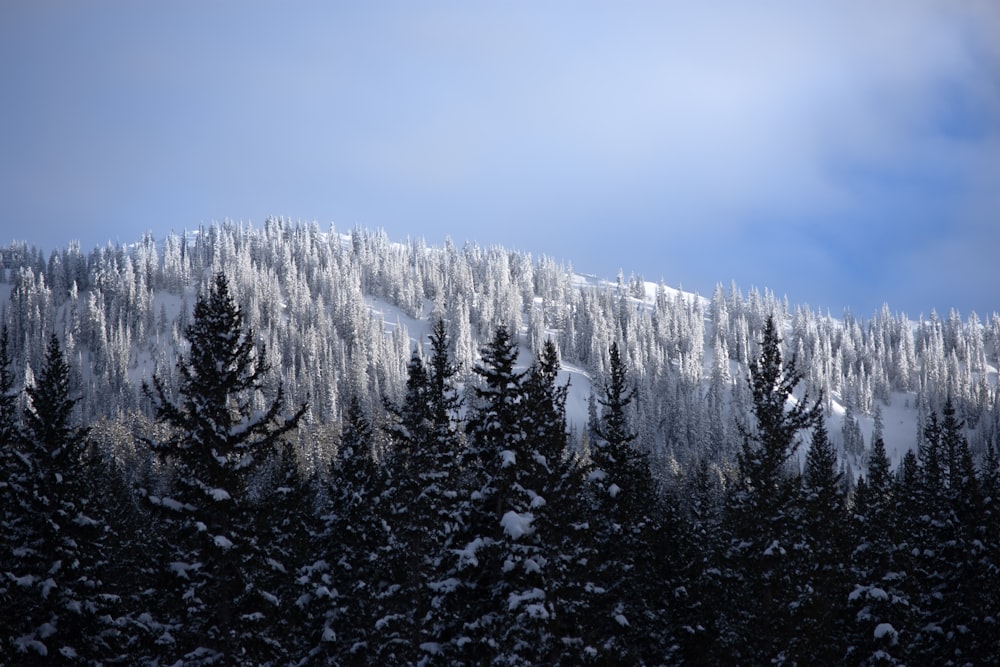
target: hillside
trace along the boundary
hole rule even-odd
[[[723,453],[746,399],[745,371],[768,313],[783,321],[785,355],[795,355],[811,396],[824,395],[828,427],[844,458],[857,470],[865,447],[854,435],[858,429],[869,444],[878,411],[892,462],[914,446],[922,417],[952,395],[976,450],[997,433],[997,368],[1000,355],[1000,317],[935,313],[912,320],[885,307],[868,320],[846,313],[837,318],[779,300],[773,292],[720,287],[707,299],[633,277],[610,282],[578,274],[549,258],[476,245],[429,247],[419,240],[393,242],[382,233],[357,229],[344,233],[269,219],[261,229],[225,223],[157,241],[147,235],[132,245],[100,248],[85,256],[74,244],[45,258],[27,245],[15,244],[0,251],[4,281],[0,286],[4,317],[14,332],[12,351],[18,378],[39,367],[49,331],[64,339],[79,377],[84,421],[145,408],[138,389],[154,372],[170,376],[196,296],[216,270],[224,270],[292,400],[310,399],[309,423],[334,424],[343,412],[343,395],[360,391],[371,405],[400,398],[412,346],[426,343],[431,320],[445,317],[454,357],[467,378],[482,345],[501,322],[518,332],[525,367],[546,336],[557,341],[566,379],[572,379],[568,413],[577,434],[584,428],[591,387],[604,383],[609,342],[620,340],[640,397],[635,418],[646,448],[660,458],[688,459]]]
[[[1000,550],[997,376],[1000,315],[909,319],[884,308],[869,321],[793,307],[766,291],[719,288],[708,298],[623,275],[611,282],[577,274],[549,258],[473,245],[432,247],[359,229],[343,234],[271,220],[260,230],[228,224],[83,254],[73,245],[46,258],[23,244],[1,249],[3,325],[0,343],[0,664],[46,664],[55,657],[82,664],[198,665],[425,664],[724,664],[736,657],[748,664],[974,664],[996,655]]]

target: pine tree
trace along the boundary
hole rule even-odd
[[[634,390],[629,387],[628,371],[617,344],[613,342],[609,348],[608,378],[598,402],[601,407],[592,454],[593,469],[589,474],[593,504],[591,514],[592,565],[585,584],[587,613],[583,635],[585,652],[604,662],[642,662],[663,658],[662,648],[673,640],[663,626],[663,610],[656,607],[664,602],[659,589],[669,587],[662,577],[653,577],[653,568],[666,563],[669,571],[673,558],[658,549],[664,545],[658,538],[674,539],[660,524],[660,504],[645,453],[638,451],[633,444],[637,436],[630,423],[629,408],[634,399]]]
[[[869,454],[867,477],[859,478],[851,514],[851,533],[853,548],[849,561],[852,589],[847,598],[849,612],[845,660],[862,665],[900,665],[905,659],[905,645],[900,644],[900,636],[906,641],[913,622],[913,612],[907,592],[907,555],[901,541],[900,491],[903,487],[892,476],[882,437],[875,434]],[[911,453],[903,466],[912,471],[905,475],[916,475],[916,460]]]
[[[380,555],[388,541],[384,522],[386,511],[383,499],[386,481],[384,472],[374,459],[374,429],[356,394],[351,399],[343,418],[340,444],[329,488],[321,514],[322,526],[313,549],[316,559],[301,570],[299,580],[305,589],[298,603],[309,608],[318,625],[312,630],[310,655],[335,664],[362,664],[373,661],[377,649],[376,621],[379,617]]]
[[[793,359],[786,364],[782,358],[781,342],[773,316],[765,321],[758,357],[750,366],[749,386],[752,399],[753,426],[739,425],[744,439],[738,456],[739,478],[728,498],[727,519],[729,543],[723,555],[724,575],[731,580],[725,584],[730,596],[726,605],[731,616],[719,619],[720,649],[751,664],[783,659],[794,632],[789,618],[796,575],[791,554],[796,538],[791,514],[798,479],[787,471],[786,465],[797,448],[799,432],[812,428],[821,416],[820,400],[811,401],[807,395],[793,401],[793,392],[802,379]]]
[[[847,582],[848,538],[842,476],[838,471],[836,450],[830,441],[823,420],[819,419],[814,427],[802,481],[801,499],[797,502],[801,535],[792,548],[798,597],[794,602],[791,621],[794,631],[788,657],[793,661],[833,664],[843,657],[841,639],[844,635],[845,607],[849,591]]]
[[[523,427],[525,371],[515,371],[518,349],[506,326],[499,325],[489,343],[481,349],[481,361],[472,370],[482,381],[473,390],[475,401],[466,425],[467,445],[462,458],[462,477],[468,500],[465,530],[457,545],[457,578],[462,583],[453,600],[457,605],[457,616],[464,619],[462,634],[453,641],[462,647],[458,653],[459,661],[471,662],[489,660],[499,654],[505,629],[501,622],[508,595],[503,559],[509,543],[533,532],[532,518],[523,506],[524,495],[517,485],[519,473],[534,464],[523,451],[525,436]]]
[[[12,369],[12,360],[10,355],[8,327],[4,324],[0,332],[0,445],[3,449],[4,465],[3,470],[7,470],[6,459],[9,454],[8,447],[12,447],[20,435],[17,410],[17,402],[18,394],[15,390],[15,380]]]
[[[443,321],[439,319],[434,323],[430,337],[432,356],[426,363],[415,349],[410,361],[405,395],[401,406],[388,409],[396,418],[388,430],[391,450],[389,465],[390,486],[386,499],[388,506],[389,546],[382,560],[386,567],[385,580],[391,583],[391,590],[381,597],[379,662],[417,662],[424,653],[436,654],[444,650],[444,635],[455,632],[454,620],[449,617],[437,583],[450,577],[450,568],[445,565],[460,519],[454,498],[454,463],[457,441],[454,419],[459,403],[454,384],[456,370],[449,357],[449,346]]]
[[[257,392],[264,392],[267,373],[266,354],[257,354],[253,331],[244,329],[243,315],[229,291],[228,279],[218,272],[211,288],[199,296],[191,325],[185,330],[191,352],[178,362],[180,402],[173,401],[162,378],[154,375],[152,386],[144,384],[144,391],[153,403],[157,418],[172,429],[169,440],[150,443],[175,474],[171,497],[150,496],[151,503],[163,509],[171,550],[164,563],[176,577],[168,612],[178,627],[177,645],[167,650],[194,664],[223,660],[265,661],[279,659],[261,639],[280,610],[271,594],[259,584],[260,573],[268,567],[268,545],[261,544],[253,533],[257,513],[266,511],[266,506],[255,502],[251,487],[254,476],[273,455],[283,436],[295,428],[307,409],[305,403],[292,413],[285,413],[282,387],[263,411],[253,408]]]
[[[112,657],[116,650],[108,643],[113,631],[111,624],[111,598],[108,583],[104,581],[107,523],[97,502],[99,490],[91,485],[98,469],[87,453],[86,430],[75,424],[75,407],[79,399],[71,394],[70,371],[57,337],[51,336],[36,384],[25,389],[30,400],[24,414],[24,448],[16,454],[23,467],[12,479],[16,505],[23,516],[11,526],[16,532],[4,535],[4,552],[13,554],[10,562],[5,563],[5,578],[15,584],[5,614],[9,614],[2,650],[15,650],[14,655],[6,656],[12,664],[48,664],[53,660],[98,662]]]

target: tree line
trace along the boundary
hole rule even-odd
[[[224,272],[218,272],[197,298],[173,376],[155,373],[141,388],[154,419],[135,422],[131,437],[145,455],[124,459],[103,445],[97,424],[83,425],[63,344],[52,334],[33,384],[17,390],[6,327],[0,337],[0,438],[2,547],[0,551],[0,661],[6,664],[505,664],[985,664],[997,654],[1000,464],[992,442],[977,460],[951,400],[927,418],[917,447],[893,473],[877,433],[865,472],[852,490],[845,482],[823,420],[824,396],[795,391],[803,380],[796,356],[785,356],[776,320],[768,316],[751,348],[745,389],[750,409],[734,428],[735,465],[721,474],[707,462],[677,471],[671,485],[654,473],[638,417],[635,374],[617,340],[607,346],[607,371],[580,444],[569,438],[558,344],[544,339],[528,367],[518,364],[517,333],[497,324],[466,379],[458,368],[445,319],[436,319],[427,343],[411,350],[401,393],[374,406],[359,386],[347,399],[330,465],[317,468],[302,456],[309,404],[289,396]],[[808,439],[805,469],[798,470],[793,454]]]
[[[853,422],[860,420],[867,433],[878,409],[907,404],[920,424],[951,400],[978,457],[1000,434],[996,369],[1000,364],[1000,314],[921,314],[914,320],[885,306],[868,318],[793,305],[766,290],[719,286],[705,299],[628,275],[609,282],[585,279],[552,258],[470,243],[429,246],[419,239],[393,244],[383,232],[357,228],[344,232],[270,218],[261,227],[223,223],[156,241],[149,233],[133,244],[101,247],[85,253],[76,243],[45,255],[24,243],[0,248],[0,293],[6,295],[0,310],[11,332],[10,348],[17,382],[25,383],[41,368],[50,334],[57,334],[64,347],[85,423],[140,413],[151,420],[154,410],[141,391],[141,379],[158,373],[175,390],[177,354],[184,351],[193,303],[222,269],[291,402],[309,402],[306,423],[336,430],[353,394],[369,412],[380,410],[383,397],[401,401],[411,337],[430,320],[444,319],[452,356],[463,382],[473,379],[479,352],[500,325],[525,336],[526,347],[535,351],[551,336],[563,362],[582,369],[600,385],[609,373],[609,346],[616,341],[637,392],[634,420],[641,447],[650,451],[662,477],[675,459],[686,464],[709,453],[717,464],[735,460],[740,435],[733,420],[750,408],[746,369],[768,316],[784,325],[783,353],[796,356],[803,374],[801,387],[824,399],[828,416],[836,405],[847,407],[843,429],[831,427],[831,436],[855,469],[865,461]],[[317,439],[316,465],[325,465],[333,453],[335,437]]]

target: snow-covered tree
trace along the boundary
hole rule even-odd
[[[163,510],[170,551],[166,565],[176,578],[168,612],[177,625],[175,644],[164,647],[167,654],[195,664],[220,660],[237,661],[258,646],[264,651],[264,637],[274,625],[269,621],[281,613],[280,599],[260,584],[259,573],[269,568],[267,544],[262,544],[253,531],[257,513],[266,511],[266,505],[258,502],[251,491],[255,473],[276,453],[276,447],[285,434],[296,428],[306,409],[305,403],[292,412],[285,412],[282,387],[262,411],[254,407],[258,392],[263,392],[269,369],[257,352],[253,331],[245,330],[242,311],[231,295],[226,275],[218,272],[210,289],[199,296],[187,334],[191,352],[178,362],[179,401],[170,395],[159,375],[143,388],[155,407],[157,418],[171,428],[168,439],[149,443],[173,472],[173,488],[163,495],[149,494],[150,501]]]

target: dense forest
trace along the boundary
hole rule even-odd
[[[0,249],[3,328],[0,338],[0,664],[652,664],[989,664],[1000,652],[1000,464],[998,460],[1000,316],[924,315],[913,321],[884,307],[869,320],[793,307],[769,292],[718,287],[709,299],[621,275],[613,283],[584,278],[554,260],[498,248],[390,242],[384,233],[356,229],[347,234],[274,219],[259,229],[229,223],[84,253],[74,244],[47,257],[23,243]],[[587,393],[580,410],[568,409],[573,391]]]

